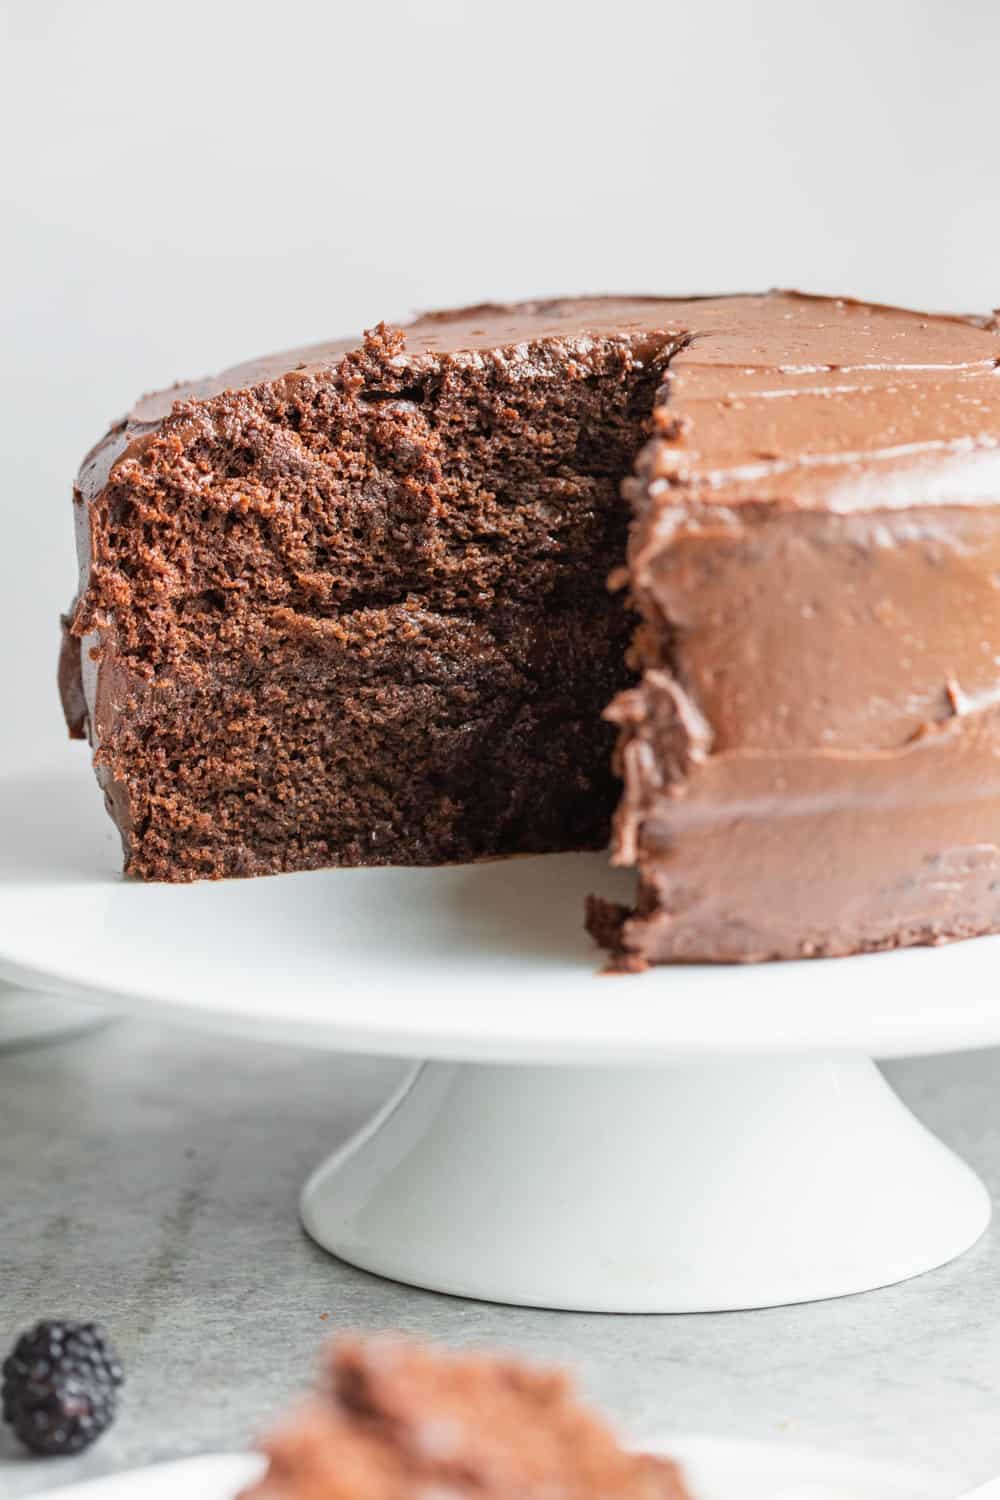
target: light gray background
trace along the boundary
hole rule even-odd
[[[39,1311],[102,1312],[114,1326],[129,1373],[120,1419],[84,1460],[46,1464],[18,1457],[0,1432],[0,1496],[7,1498],[84,1474],[247,1443],[308,1384],[322,1341],[338,1329],[396,1328],[455,1346],[500,1345],[536,1359],[571,1363],[586,1391],[636,1440],[673,1430],[814,1445],[941,1475],[941,1500],[1000,1470],[1000,1261],[997,1229],[952,1265],[893,1288],[806,1306],[704,1316],[618,1317],[507,1308],[409,1289],[353,1269],[320,1252],[296,1226],[296,1199],[304,1175],[372,1110],[400,1073],[394,1063],[192,1036],[131,1021],[86,1038],[0,1059],[2,1226],[0,1238],[0,1342]],[[893,1065],[887,1070],[906,1101],[1000,1193],[999,1053],[988,1052]]]
[[[995,0],[619,0],[612,3],[448,0],[30,0],[0,0],[0,259],[4,320],[0,407],[0,593],[7,642],[7,705],[0,728],[9,748],[34,756],[59,730],[50,687],[55,615],[74,589],[68,489],[82,453],[140,392],[221,368],[254,353],[324,339],[421,306],[586,290],[717,291],[785,285],[974,311],[1000,303],[1000,7]]]
[[[267,349],[315,341],[417,308],[479,299],[593,290],[686,292],[790,285],[964,311],[1000,305],[1000,7],[992,0],[700,0],[612,3],[259,0],[0,0],[0,296],[3,313],[0,412],[0,584],[7,688],[0,716],[0,763],[66,755],[53,688],[56,618],[74,589],[69,490],[81,454],[139,393]],[[581,1363],[589,1386],[636,1431],[664,1425],[835,1441],[862,1453],[913,1455],[972,1478],[1000,1465],[998,1270],[992,1238],[956,1266],[900,1289],[814,1308],[681,1321],[514,1313],[404,1291],[334,1266],[298,1236],[291,1213],[300,1176],[385,1086],[385,1065],[264,1052],[124,1026],[97,1038],[0,1062],[0,1334],[42,1311],[108,1307],[134,1365],[130,1405],[116,1436],[92,1457],[95,1465],[242,1441],[297,1379],[330,1317],[374,1326],[385,1321],[459,1340],[492,1338]],[[992,1053],[898,1069],[909,1098],[989,1175],[1000,1170]],[[42,1481],[22,1467],[0,1492]]]

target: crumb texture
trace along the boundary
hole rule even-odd
[[[601,711],[629,679],[626,656],[633,625],[622,596],[607,593],[606,575],[625,554],[627,515],[620,484],[645,436],[663,363],[638,357],[629,336],[539,341],[513,360],[502,352],[408,360],[401,334],[382,328],[330,370],[300,374],[181,405],[117,462],[91,514],[93,565],[74,633],[105,632],[103,678],[117,709],[101,727],[98,760],[126,838],[129,874],[168,879],[258,874],[332,864],[429,863],[516,852],[598,847],[606,843],[617,789],[610,762],[614,736]]]

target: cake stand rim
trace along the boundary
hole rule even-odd
[[[97,1003],[103,1008],[276,1043],[413,1058],[502,1063],[600,1064],[850,1053],[882,1058],[937,1053],[1000,1044],[996,977],[1000,934],[948,945],[850,957],[748,965],[663,966],[640,976],[601,977],[602,956],[582,931],[582,897],[595,881],[623,882],[600,855],[549,855],[442,868],[329,870],[257,880],[150,886],[121,880],[116,838],[95,794],[88,763],[71,758],[67,764],[3,768],[0,779],[0,977],[22,986]],[[506,903],[501,924],[493,919],[493,898]]]
[[[90,983],[53,967],[35,971],[0,955],[0,980],[44,996],[63,997],[84,1005],[98,1005],[104,1014],[177,1025],[196,1032],[275,1045],[412,1060],[508,1065],[591,1066],[657,1066],[710,1061],[720,1062],[786,1057],[863,1055],[881,1061],[984,1049],[1000,1044],[1000,1017],[977,1016],[958,1030],[940,1023],[888,1033],[872,1028],[864,1038],[828,1030],[820,1034],[741,1036],[674,1039],[644,1035],[613,1039],[593,1035],[492,1033],[464,1032],[455,1025],[441,1030],[361,1021],[322,1021],[283,1014],[278,1008],[268,1013],[220,1009],[207,1000],[152,993],[139,994],[104,983]]]

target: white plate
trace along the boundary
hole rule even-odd
[[[262,1471],[262,1461],[258,1456],[245,1454],[217,1454],[164,1463],[60,1486],[40,1493],[31,1492],[32,1500],[182,1500],[230,1500]]]
[[[774,1500],[779,1491],[792,1485],[825,1484],[843,1492],[842,1500],[946,1500],[955,1493],[911,1471],[857,1462],[810,1450],[769,1444],[698,1438],[660,1440],[644,1445],[649,1451],[670,1452],[683,1463],[695,1500]],[[47,1492],[36,1500],[178,1500],[229,1500],[259,1472],[259,1460],[245,1455],[211,1455],[110,1476]]]
[[[860,958],[741,967],[697,966],[663,968],[629,979],[598,976],[601,957],[582,930],[583,900],[589,890],[629,898],[631,875],[609,870],[603,855],[557,855],[436,869],[360,869],[182,886],[137,884],[120,879],[117,839],[104,813],[85,752],[69,748],[56,770],[7,773],[0,781],[0,976],[85,997],[111,997],[120,1007],[162,1012],[194,1024],[343,1049],[466,1060],[634,1062],[845,1049],[884,1057],[1000,1041],[1000,938]]]
[[[822,1500],[907,1500],[955,1500],[955,1487],[909,1468],[863,1462],[819,1450],[779,1444],[700,1437],[680,1437],[654,1440],[641,1445],[647,1450],[670,1454],[681,1463],[694,1500],[776,1500],[781,1491],[792,1487],[821,1486],[832,1492]]]

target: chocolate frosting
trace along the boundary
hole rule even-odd
[[[1000,339],[989,323],[782,295],[743,302],[740,326],[694,337],[674,360],[653,436],[627,489],[636,508],[626,576],[645,623],[635,645],[643,680],[609,711],[621,728],[618,758],[626,789],[616,822],[614,858],[641,871],[636,913],[595,908],[591,923],[627,967],[672,959],[744,960],[836,954],[965,936],[994,928],[1000,920],[1000,808],[997,769],[1000,684]]]
[[[626,564],[614,571],[642,619],[632,653],[640,680],[608,709],[620,732],[617,762],[624,785],[612,856],[639,869],[640,893],[634,913],[594,904],[590,925],[627,968],[672,959],[742,960],[838,953],[963,936],[1000,927],[1000,340],[996,319],[924,314],[842,299],[773,292],[720,298],[596,298],[482,307],[423,316],[406,327],[393,363],[402,370],[499,358],[523,366],[547,340],[583,353],[594,338],[626,335],[640,358],[658,355],[669,367],[652,416],[653,431],[625,488],[634,516]],[[200,405],[224,392],[346,369],[358,344],[350,339],[238,366],[217,378],[147,397],[86,457],[77,484],[81,589],[61,680],[71,727],[86,721],[95,744],[116,699],[113,627],[88,611],[94,511],[113,466],[140,453],[153,434],[183,430]],[[101,660],[81,676],[71,662],[82,634],[80,661]]]

